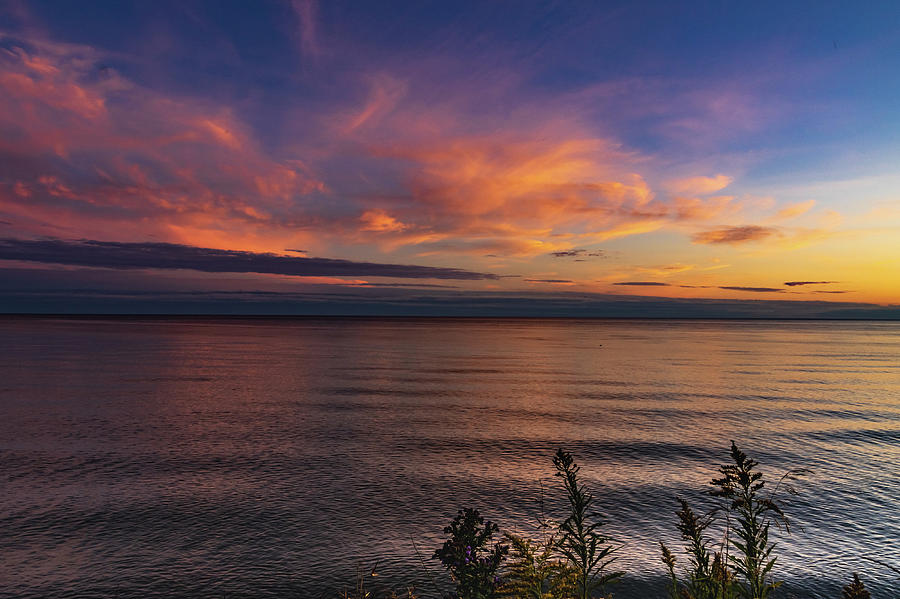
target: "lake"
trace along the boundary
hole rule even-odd
[[[790,467],[810,468],[785,509],[794,524],[790,535],[778,533],[776,576],[787,581],[775,597],[836,598],[855,570],[876,598],[896,598],[900,580],[888,566],[900,567],[900,322],[500,319],[4,318],[0,322],[4,358],[0,364],[0,471],[5,489],[0,501],[0,596],[23,598],[78,597],[335,597],[342,586],[352,584],[357,567],[377,571],[376,588],[414,582],[426,596],[447,579],[431,555],[442,541],[442,529],[461,507],[475,507],[507,531],[532,532],[542,503],[550,515],[562,515],[561,490],[550,459],[559,446],[573,453],[620,550],[617,566],[628,573],[613,595],[626,599],[664,595],[658,540],[678,548],[675,496],[686,496],[697,509],[713,505],[704,493],[735,439],[773,482]]]

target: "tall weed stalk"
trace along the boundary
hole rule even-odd
[[[725,499],[728,518],[726,543],[724,550],[727,556],[726,565],[730,565],[738,576],[738,593],[744,599],[765,599],[783,582],[773,580],[771,574],[778,558],[773,554],[776,544],[769,541],[770,524],[774,523],[790,533],[790,524],[782,508],[775,500],[778,491],[782,489],[789,494],[797,494],[789,482],[809,471],[802,469],[791,470],[784,475],[772,493],[764,495],[763,490],[766,483],[761,472],[756,469],[759,463],[750,458],[732,442],[730,456],[733,463],[720,466],[721,478],[714,478],[711,482],[714,488],[709,495]],[[729,555],[729,546],[735,550]]]
[[[557,471],[555,475],[562,478],[570,508],[570,513],[560,526],[561,535],[559,549],[575,572],[575,596],[579,599],[588,599],[593,596],[594,590],[602,590],[606,584],[617,580],[625,573],[617,571],[607,572],[608,568],[616,558],[612,555],[616,549],[610,543],[610,539],[599,531],[605,522],[591,509],[595,498],[578,480],[579,466],[575,463],[571,454],[559,449],[553,459]]]

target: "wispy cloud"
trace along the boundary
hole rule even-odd
[[[315,60],[321,52],[318,36],[318,25],[317,21],[318,17],[318,6],[316,0],[291,0],[291,4],[297,19],[299,27],[298,35],[301,51],[304,57]]]
[[[766,239],[779,234],[778,230],[771,227],[767,227],[755,225],[747,225],[743,226],[734,226],[722,227],[702,232],[695,233],[692,237],[692,242],[699,244],[725,244],[734,245]]]
[[[776,217],[779,219],[790,219],[805,214],[815,206],[816,201],[812,199],[805,201],[796,203],[785,207],[778,211]]]
[[[733,178],[723,174],[719,174],[714,176],[698,176],[673,180],[667,182],[663,185],[667,190],[674,194],[681,195],[707,195],[722,190],[733,182]]]

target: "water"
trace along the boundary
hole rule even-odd
[[[814,470],[787,511],[801,529],[779,539],[778,575],[787,581],[779,597],[837,597],[853,571],[859,572],[875,598],[900,598],[898,575],[882,564],[900,566],[900,323],[544,320],[410,320],[0,319],[4,358],[0,366],[0,477],[0,597],[329,597],[353,579],[357,564],[382,574],[371,582],[386,586],[415,581],[427,595],[433,588],[415,553],[441,578],[431,554],[441,541],[441,530],[461,506],[475,506],[508,530],[529,531],[535,521],[543,482],[546,509],[561,513],[550,456],[560,446],[573,452],[609,523],[608,532],[624,543],[619,564],[628,574],[615,597],[662,597],[657,540],[676,545],[674,496],[683,494],[700,508],[703,490],[734,439],[774,477],[798,465]]]

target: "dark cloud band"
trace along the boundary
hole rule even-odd
[[[539,283],[562,284],[566,284],[573,283],[573,280],[557,279],[525,279],[526,282]]]
[[[780,293],[785,291],[779,288],[761,287],[728,286],[719,286],[719,289],[751,292],[766,293]]]
[[[360,262],[335,259],[303,257],[206,248],[168,243],[132,243],[83,240],[41,239],[33,240],[6,238],[0,240],[0,260],[9,260],[116,269],[182,269],[218,273],[260,273],[293,276],[382,277],[468,280],[498,279],[496,275],[451,268]]]
[[[667,283],[662,282],[644,281],[628,281],[624,282],[619,282],[612,284],[619,286],[671,286]]]
[[[589,251],[581,248],[575,248],[573,249],[563,250],[551,252],[549,255],[557,258],[572,258],[595,257],[604,257],[606,253],[602,250]]]
[[[784,283],[784,285],[792,287],[797,286],[813,285],[832,284],[837,282],[835,281],[789,281]]]

